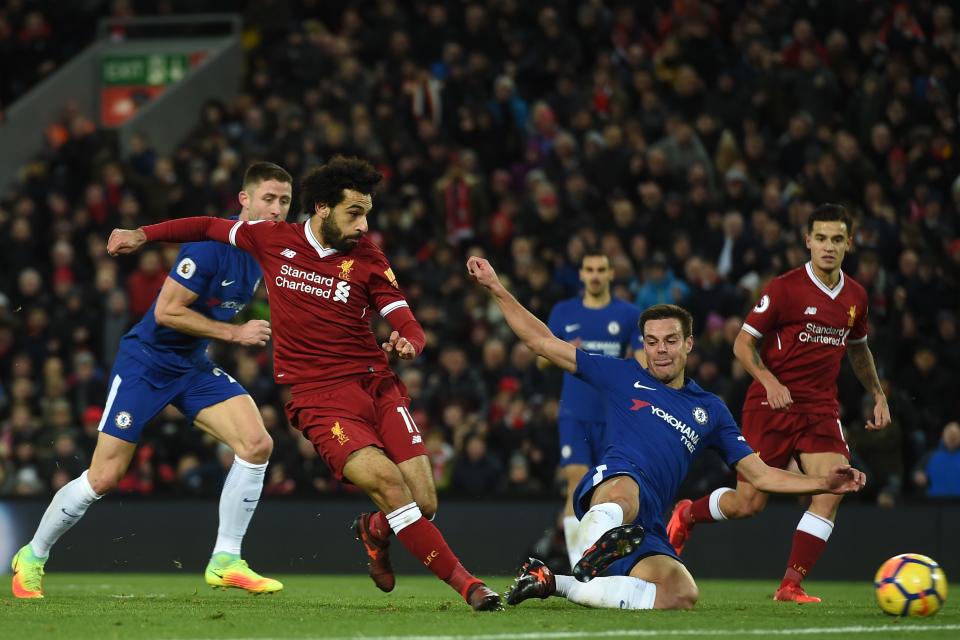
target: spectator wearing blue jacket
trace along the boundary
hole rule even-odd
[[[960,422],[951,421],[944,427],[940,444],[934,451],[930,453],[915,475],[915,481],[918,486],[926,487],[927,497],[960,497]]]
[[[657,304],[683,304],[689,292],[689,286],[682,280],[674,275],[668,266],[665,257],[661,254],[655,252],[645,269],[643,284],[638,288],[635,304],[642,310]]]

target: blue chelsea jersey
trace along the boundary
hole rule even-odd
[[[260,282],[262,275],[259,265],[249,254],[228,244],[210,241],[183,244],[169,277],[199,296],[188,308],[216,321],[229,322],[248,304]],[[157,371],[173,374],[183,372],[206,360],[206,355],[209,339],[189,335],[157,324],[154,314],[156,303],[155,299],[148,312],[122,339],[121,346],[130,355]]]
[[[640,310],[633,305],[616,298],[603,308],[589,308],[584,305],[581,297],[564,300],[556,304],[552,310],[548,322],[548,327],[555,336],[567,342],[579,341],[578,347],[587,353],[621,358],[626,355],[629,346],[636,351],[643,349],[642,338],[638,325]],[[567,372],[564,377],[560,401],[560,418],[589,421],[604,421],[604,405],[602,395],[589,385]]]
[[[707,447],[716,449],[730,467],[752,453],[727,407],[719,397],[703,390],[693,380],[687,380],[682,388],[675,389],[660,382],[636,361],[593,355],[577,350],[577,377],[605,392],[607,416],[606,447],[602,461],[612,460],[623,461],[637,468],[649,482],[663,506],[670,505],[694,458]]]

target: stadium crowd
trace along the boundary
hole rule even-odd
[[[820,202],[843,202],[855,214],[854,249],[844,268],[870,292],[870,344],[894,414],[891,428],[871,434],[862,427],[873,404],[847,366],[839,379],[843,424],[857,464],[871,478],[866,497],[890,506],[905,496],[960,494],[960,399],[950,381],[960,368],[957,314],[960,309],[960,175],[958,123],[960,28],[957,12],[946,2],[793,3],[780,0],[634,2],[520,2],[508,0],[334,3],[277,0],[251,3],[245,16],[246,76],[238,98],[205,105],[190,136],[167,158],[141,136],[124,159],[112,134],[68,107],[42,155],[22,169],[20,181],[0,197],[0,495],[48,495],[88,466],[106,393],[105,378],[122,334],[148,310],[177,252],[173,245],[114,260],[103,251],[108,231],[187,215],[233,215],[243,167],[255,159],[274,160],[295,175],[339,152],[371,159],[387,178],[376,196],[371,232],[384,248],[428,338],[428,350],[414,362],[395,364],[410,392],[441,491],[482,496],[556,492],[558,372],[538,369],[533,353],[515,341],[486,296],[467,283],[464,257],[482,252],[507,276],[520,301],[544,320],[556,301],[578,294],[578,261],[587,247],[602,247],[616,270],[615,294],[643,307],[663,301],[683,304],[694,314],[696,345],[687,373],[726,400],[737,418],[750,379],[731,354],[744,314],[769,278],[806,262],[805,217]],[[250,391],[276,444],[264,492],[269,496],[352,491],[333,480],[308,441],[287,425],[282,408],[288,392],[272,383],[269,350],[214,345],[214,358]],[[217,495],[233,456],[168,409],[147,432],[120,490],[140,494]],[[704,456],[683,491],[697,496],[732,477],[718,457]],[[16,1],[0,12],[0,47],[24,47],[25,7]],[[8,101],[30,83],[3,73],[2,94]],[[264,288],[245,316],[270,318]],[[106,11],[135,11],[136,4],[115,1]],[[64,61],[71,50],[50,52],[49,60]],[[28,7],[49,25],[52,12]]]

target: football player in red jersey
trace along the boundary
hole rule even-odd
[[[743,325],[733,347],[736,358],[754,378],[743,406],[742,431],[748,443],[768,465],[785,468],[793,458],[805,474],[821,475],[832,466],[848,462],[849,452],[840,423],[836,381],[845,352],[860,382],[874,398],[874,416],[866,425],[868,430],[884,429],[890,422],[890,413],[867,341],[867,295],[863,287],[841,271],[844,255],[851,245],[851,218],[842,206],[824,203],[809,216],[806,243],[811,255],[810,262],[771,281]],[[795,532],[786,572],[774,599],[802,603],[820,602],[819,598],[806,594],[801,584],[821,554],[832,531],[842,496],[826,494],[813,497]],[[739,476],[736,490],[723,487],[695,501],[678,501],[667,528],[671,544],[680,554],[695,524],[752,516],[764,510],[768,497]]]
[[[392,591],[395,581],[388,554],[390,531],[439,578],[451,585],[476,610],[501,610],[500,597],[466,570],[430,520],[437,509],[437,495],[421,435],[409,411],[409,399],[402,383],[390,368],[386,354],[395,352],[401,359],[412,359],[424,349],[425,334],[410,310],[384,253],[366,235],[373,191],[381,176],[368,162],[355,158],[336,157],[326,164],[310,170],[301,182],[301,200],[309,217],[305,223],[265,222],[250,224],[208,217],[183,218],[132,230],[114,230],[108,242],[109,254],[130,253],[149,240],[181,242],[210,239],[232,244],[250,253],[260,264],[269,295],[273,327],[275,382],[291,385],[292,400],[285,406],[290,423],[308,438],[338,479],[345,478],[365,491],[380,511],[359,516],[353,526],[370,559],[370,574],[381,591]],[[370,312],[377,312],[389,322],[393,330],[388,341],[378,345],[370,326]]]

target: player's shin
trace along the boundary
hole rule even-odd
[[[95,492],[88,479],[88,471],[84,471],[80,476],[63,486],[56,494],[45,512],[30,544],[35,556],[39,558],[46,558],[52,546],[58,541],[60,537],[76,524],[85,513],[89,506],[102,497]]]
[[[446,582],[466,599],[469,588],[480,581],[464,569],[459,560],[449,547],[438,529],[430,522],[423,517],[415,502],[396,510],[387,516],[390,526],[397,538],[406,549],[440,579]]]
[[[834,523],[827,519],[807,511],[800,520],[793,538],[793,542],[787,568],[781,584],[793,583],[798,584],[806,577],[821,555],[834,528]]]
[[[563,526],[564,536],[571,568],[575,565],[582,555],[583,548],[580,543],[580,539],[577,533],[580,522],[575,516],[565,516],[563,519]]]
[[[259,501],[263,487],[267,463],[255,464],[243,460],[236,456],[228,474],[222,490],[219,507],[219,522],[218,533],[213,552],[215,553],[224,552],[240,556],[242,541]]]
[[[610,502],[593,505],[580,521],[577,535],[580,550],[589,548],[607,531],[623,524],[624,513],[622,508],[617,503]]]
[[[557,585],[557,595],[562,595],[572,602],[591,608],[609,608],[634,610],[653,609],[656,598],[657,585],[638,578],[626,576],[617,576],[599,577],[585,583],[579,582],[571,576],[558,576],[556,577]]]

